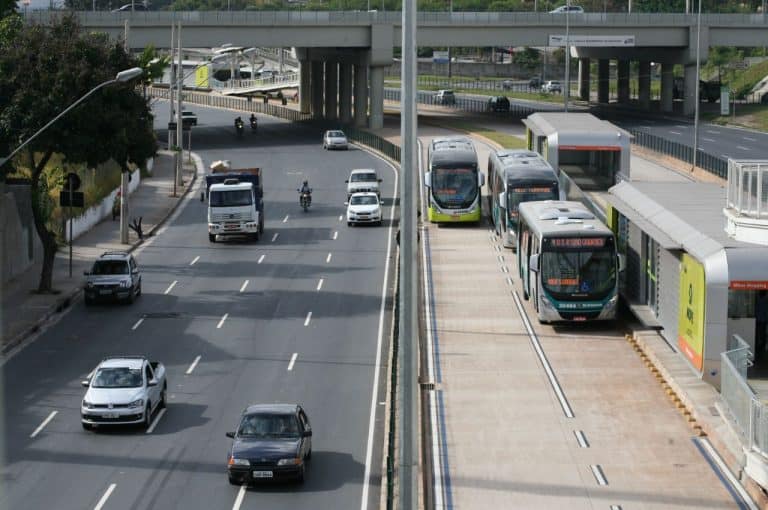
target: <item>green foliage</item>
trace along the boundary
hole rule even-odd
[[[733,78],[725,81],[737,98],[742,98],[751,92],[753,87],[765,77],[768,76],[768,60],[749,67],[748,69],[733,76]]]
[[[526,69],[531,70],[537,69],[540,64],[540,58],[539,51],[531,47],[527,47],[522,51],[516,51],[512,56],[512,62]]]
[[[4,18],[12,14],[16,11],[17,5],[16,0],[0,0],[0,19]]]
[[[143,52],[138,56],[137,60],[138,66],[144,70],[143,78],[143,82],[146,86],[163,77],[164,69],[170,65],[170,57],[167,55],[160,56],[154,46],[150,44],[144,48]]]

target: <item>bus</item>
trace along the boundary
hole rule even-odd
[[[428,189],[428,220],[435,223],[450,222],[479,222],[481,218],[481,188],[484,184],[484,176],[479,170],[477,153],[471,140],[467,137],[439,137],[432,140],[428,149],[428,170],[425,176],[425,185]]]
[[[532,299],[540,323],[578,321],[611,320],[616,318],[619,283],[619,273],[624,267],[623,257],[618,255],[614,233],[580,202],[564,201],[523,202],[519,208],[517,244],[517,261],[525,299]]]
[[[488,164],[488,183],[489,187],[488,204],[496,234],[501,237],[503,246],[515,249],[517,228],[518,208],[520,203],[528,201],[555,200],[559,198],[559,184],[557,174],[548,162],[538,153],[528,150],[513,150],[503,149],[491,153]]]

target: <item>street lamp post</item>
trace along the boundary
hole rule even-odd
[[[566,27],[565,50],[565,81],[563,90],[564,98],[564,112],[568,112],[570,92],[570,45],[569,34],[570,0],[567,0],[566,5]]]
[[[699,129],[700,88],[699,84],[700,76],[700,41],[701,19],[701,0],[698,3],[697,26],[696,49],[696,60],[695,83],[694,87],[695,91],[694,127],[693,149],[692,160],[692,172],[696,170],[697,160]]]

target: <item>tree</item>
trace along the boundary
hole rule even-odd
[[[138,66],[144,70],[142,81],[144,97],[146,98],[146,89],[153,81],[157,81],[162,78],[165,68],[170,65],[170,56],[165,56],[159,57],[154,45],[149,44],[137,58]]]
[[[18,24],[3,32],[0,41],[0,123],[0,146],[15,147],[27,140],[51,119],[100,84],[113,79],[118,72],[136,66],[136,60],[128,54],[119,42],[109,40],[105,34],[83,32],[74,17],[66,16],[47,26]],[[50,212],[44,181],[44,170],[52,155],[58,152],[68,163],[85,164],[92,168],[113,158],[126,172],[129,164],[141,165],[156,152],[151,113],[146,102],[130,83],[118,83],[99,90],[47,129],[25,148],[25,161],[29,162],[34,223],[43,246],[43,262],[38,288],[38,292],[51,292],[53,267],[57,245],[55,234],[46,226]]]

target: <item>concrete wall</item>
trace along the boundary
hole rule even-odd
[[[532,71],[515,64],[469,63],[459,63],[453,62],[450,67],[452,76],[496,77],[526,80],[540,74],[540,68]],[[418,74],[443,76],[448,77],[448,63],[418,62],[417,69]],[[547,65],[546,79],[561,79],[564,74],[564,65]],[[401,71],[400,62],[396,62],[387,68],[386,76],[400,76]]]
[[[34,226],[32,214],[30,193],[28,185],[7,185],[0,185],[0,283],[5,283],[27,269],[42,256],[42,246]]]

